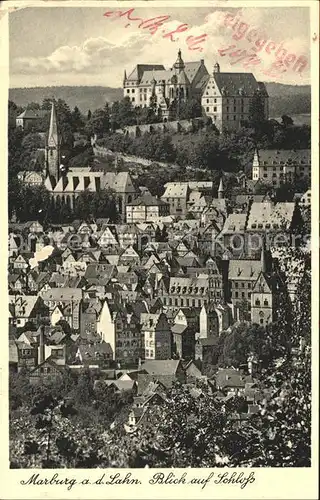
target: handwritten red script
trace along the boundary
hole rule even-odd
[[[170,16],[166,15],[158,16],[152,18],[146,19],[139,17],[135,17],[134,13],[135,9],[132,8],[127,10],[122,10],[108,11],[104,13],[104,17],[115,20],[121,18],[130,22],[125,25],[125,28],[131,26],[131,23],[138,23],[137,28],[149,31],[151,35],[153,35],[158,32],[160,28],[164,26],[164,24],[170,20]],[[175,42],[179,41],[179,34],[189,31],[190,27],[186,22],[178,25],[175,29],[167,31],[166,29],[161,29],[161,34],[162,38]],[[207,34],[203,34],[196,36],[190,35],[186,37],[185,41],[189,50],[202,52],[203,48],[202,44],[207,40]]]
[[[248,49],[241,48],[235,43],[223,48],[218,51],[221,57],[228,56],[232,60],[231,65],[242,63],[243,67],[247,68],[261,64],[262,60],[258,55],[264,51],[267,54],[275,57],[275,61],[272,62],[271,66],[263,71],[264,74],[273,77],[283,76],[290,69],[300,74],[308,67],[308,60],[306,56],[302,55],[298,56],[294,53],[290,53],[284,46],[284,42],[276,43],[260,30],[252,27],[249,23],[243,22],[241,14],[233,14],[227,11],[220,19],[221,24],[234,32],[231,37],[235,42],[243,41],[248,43],[249,47]]]

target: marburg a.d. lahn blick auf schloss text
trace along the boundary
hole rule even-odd
[[[248,474],[233,472],[232,473],[226,472],[217,474],[213,472],[209,473],[207,477],[197,477],[185,472],[179,475],[172,472],[165,474],[161,472],[157,472],[147,481],[151,485],[170,485],[193,484],[201,486],[202,490],[211,481],[215,484],[219,485],[224,484],[230,484],[239,485],[242,490],[249,484],[252,484],[255,480],[254,471]],[[65,485],[69,491],[75,485],[105,485],[142,484],[141,480],[136,478],[130,473],[123,474],[117,473],[109,475],[104,474],[96,480],[86,478],[79,480],[72,478],[63,477],[56,472],[51,478],[43,477],[38,473],[32,475],[29,479],[19,481],[23,485]]]

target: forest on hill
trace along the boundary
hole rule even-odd
[[[76,106],[80,109],[82,113],[87,113],[90,108],[91,111],[104,106],[106,102],[110,103],[122,99],[123,93],[122,88],[114,88],[98,86],[59,86],[57,87],[14,88],[9,90],[9,99],[13,101],[19,106],[23,107],[32,102],[36,102],[41,103],[45,98],[49,98],[53,96],[57,99],[62,99],[72,108]],[[309,114],[311,111],[311,87],[308,85],[301,86],[295,85],[286,85],[267,81],[266,86],[270,97],[269,102],[269,109],[270,117],[274,118],[286,114],[292,115],[301,114]]]

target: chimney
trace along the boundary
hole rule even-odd
[[[39,360],[38,364],[41,364],[45,359],[45,353],[44,336],[44,332],[45,326],[43,325],[42,324],[40,328],[40,332],[39,351]]]

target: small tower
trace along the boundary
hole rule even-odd
[[[46,150],[46,174],[54,177],[57,181],[59,178],[60,156],[60,137],[58,131],[57,119],[55,105],[53,101],[52,104],[49,129]]]
[[[176,61],[173,67],[177,73],[180,73],[185,67],[184,61],[182,59],[181,53],[181,49],[179,49],[178,54],[178,56]]]
[[[219,199],[223,199],[224,197],[224,190],[223,179],[221,176],[220,181],[220,182],[218,190],[218,197]]]
[[[124,70],[123,85],[125,85],[127,78],[126,70]]]
[[[220,73],[220,66],[218,62],[217,61],[214,65],[213,69],[213,73]]]
[[[266,252],[264,243],[263,241],[262,245],[260,261],[261,261],[261,271],[264,273],[268,272],[267,271],[267,267]]]

